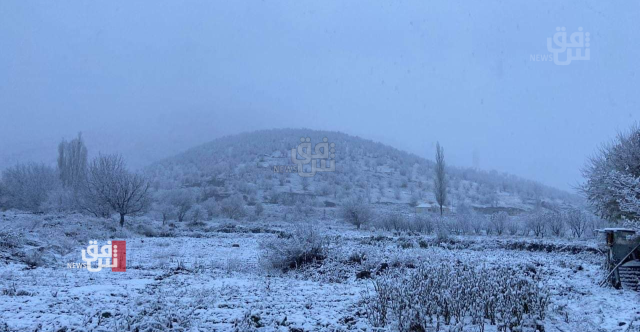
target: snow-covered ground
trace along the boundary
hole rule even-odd
[[[329,238],[330,256],[321,263],[284,273],[267,267],[261,244],[292,228],[292,222],[263,221],[237,222],[226,220],[210,221],[198,226],[179,225],[171,237],[146,237],[137,228],[143,223],[155,223],[151,227],[160,229],[160,224],[146,219],[137,221],[122,231],[102,220],[76,216],[40,216],[5,213],[1,220],[4,234],[26,234],[16,247],[0,246],[0,330],[19,331],[152,331],[385,331],[370,324],[362,303],[363,295],[373,291],[372,279],[355,277],[359,272],[379,270],[382,265],[409,266],[438,257],[448,257],[486,265],[518,264],[535,268],[552,295],[544,325],[546,331],[628,331],[630,323],[640,316],[640,294],[596,286],[604,275],[601,265],[603,256],[597,252],[597,241],[539,240],[510,237],[454,237],[446,243],[440,243],[430,236],[361,230],[337,220],[321,220],[313,224]],[[127,271],[122,273],[68,268],[67,263],[81,263],[81,252],[89,241],[127,240]],[[33,253],[41,253],[41,258],[36,267],[28,267],[24,257],[32,257]],[[353,253],[365,253],[362,261],[349,260]],[[489,326],[486,331],[495,331],[496,326]]]

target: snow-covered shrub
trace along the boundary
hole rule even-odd
[[[258,331],[258,328],[265,326],[261,322],[261,317],[257,314],[253,314],[249,309],[241,317],[234,320],[233,325],[233,332],[253,332]]]
[[[188,212],[195,203],[195,195],[192,190],[186,189],[175,189],[166,192],[160,195],[158,201],[161,206],[171,206],[175,212],[175,215],[178,221],[183,222]]]
[[[201,203],[199,204],[203,207],[204,207],[207,212],[209,217],[212,218],[216,217],[220,215],[220,206],[217,201],[213,198],[208,198],[208,199]]]
[[[476,213],[471,216],[470,226],[474,234],[479,235],[481,234],[483,230],[488,229],[487,225],[487,221],[485,216],[481,214]]]
[[[296,269],[306,264],[324,260],[327,256],[328,244],[328,239],[310,224],[297,227],[291,236],[271,239],[262,243],[263,253],[264,257],[271,267],[281,270],[285,272],[292,269]]]
[[[500,212],[492,214],[489,218],[489,225],[492,229],[497,235],[502,235],[507,227],[507,223],[509,218],[507,213],[503,211]]]
[[[436,239],[440,242],[449,242],[449,237],[451,229],[453,229],[453,219],[448,218],[444,216],[437,216],[435,219],[435,227]]]
[[[412,224],[414,230],[421,233],[429,234],[433,233],[434,229],[434,221],[432,216],[428,215],[420,214],[416,214],[413,219]]]
[[[409,230],[410,226],[403,214],[396,212],[392,212],[378,219],[377,227],[386,230],[392,231]]]
[[[547,221],[547,225],[548,229],[551,233],[553,236],[560,237],[564,234],[565,228],[565,218],[559,214],[555,213],[553,213],[551,218]]]
[[[256,216],[260,216],[263,212],[264,211],[264,207],[262,203],[261,202],[257,202],[255,206],[255,214]]]
[[[549,295],[548,290],[541,285],[536,275],[520,267],[487,267],[468,262],[442,260],[426,262],[411,270],[395,269],[375,279],[373,293],[365,294],[363,300],[369,321],[375,326],[390,328],[395,331],[424,331],[434,327],[436,331],[462,331],[465,327],[474,326],[480,331],[484,331],[485,325],[495,325],[499,331],[534,331],[543,327],[541,322],[545,317]]]
[[[29,267],[31,268],[35,268],[43,265],[44,261],[42,257],[43,253],[39,250],[35,249],[36,250],[31,250],[23,254],[25,255],[19,259]]]
[[[209,216],[208,212],[203,206],[199,205],[194,205],[189,211],[187,215],[187,219],[189,220],[190,225],[194,226],[195,225],[200,224],[204,221],[208,220]]]
[[[345,221],[354,225],[359,229],[361,225],[366,224],[370,222],[373,216],[372,210],[368,204],[362,198],[358,197],[359,198],[350,198],[343,202],[341,209],[341,213],[342,217]]]
[[[19,233],[14,232],[6,230],[0,230],[0,249],[12,249],[17,248],[22,246],[23,240],[23,236]]]
[[[562,217],[567,225],[571,231],[574,237],[581,238],[584,234],[589,223],[589,220],[586,214],[582,211],[578,209],[573,208],[564,212]],[[560,216],[557,217],[560,218]]]
[[[542,211],[534,211],[526,217],[526,224],[527,230],[532,232],[537,237],[544,237],[546,230],[548,222],[548,216]]]
[[[310,217],[314,212],[313,203],[312,201],[308,201],[304,202],[300,200],[299,199],[295,205],[294,204],[293,211],[293,216],[294,220],[304,220]]]
[[[64,188],[60,186],[51,191],[47,196],[47,199],[43,202],[41,206],[41,210],[45,212],[69,212],[79,210],[78,201],[76,194],[72,190]]]
[[[59,180],[54,169],[43,164],[29,163],[31,164],[20,164],[2,171],[3,193],[6,200],[5,206],[9,207],[34,212],[43,212],[43,205],[49,196],[50,192],[59,187]]]
[[[224,199],[220,202],[220,210],[223,215],[229,218],[236,220],[242,218],[246,214],[245,209],[245,204],[244,200],[241,195],[238,194]]]
[[[511,218],[508,222],[506,227],[509,234],[513,236],[518,234],[519,231],[523,228],[521,219],[519,218]]]

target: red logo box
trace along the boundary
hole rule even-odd
[[[126,241],[112,241],[112,264],[117,261],[117,267],[112,267],[112,272],[126,272]]]

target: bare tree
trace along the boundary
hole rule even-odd
[[[528,229],[533,232],[536,237],[544,237],[546,230],[547,222],[546,217],[544,212],[540,211],[536,211],[527,217],[526,221]]]
[[[171,206],[174,208],[176,217],[178,222],[183,222],[185,219],[188,212],[192,207],[195,203],[196,199],[195,194],[191,190],[187,189],[175,189],[168,192],[160,198],[161,204]]]
[[[81,133],[79,133],[78,137],[68,142],[64,140],[58,145],[58,156],[57,163],[60,180],[65,188],[70,188],[77,189],[84,183],[87,167],[87,149],[82,139]]]
[[[436,163],[435,168],[434,191],[435,197],[438,204],[440,208],[440,214],[443,215],[443,207],[446,203],[447,197],[447,185],[445,165],[444,154],[444,150],[437,141],[436,148]]]
[[[559,237],[563,235],[565,227],[564,226],[564,218],[558,213],[554,212],[550,212],[549,215],[547,222],[548,226],[549,229],[554,236]]]
[[[508,219],[508,215],[506,212],[502,211],[497,213],[492,214],[489,218],[490,225],[497,235],[502,235],[504,232],[506,228]]]
[[[124,227],[125,216],[142,212],[149,208],[150,200],[149,182],[141,175],[129,172],[126,168],[125,164],[121,157],[117,155],[102,155],[92,161],[88,169],[87,184],[87,191],[91,201],[99,206],[106,206],[120,215],[120,226]]]
[[[584,212],[578,209],[573,208],[569,210],[564,213],[564,218],[567,225],[575,237],[580,238],[585,232],[587,228],[588,223],[588,219]]]

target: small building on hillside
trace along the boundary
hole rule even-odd
[[[416,214],[427,213],[440,213],[440,207],[437,203],[433,202],[425,202],[416,206],[415,210]],[[448,206],[445,205],[442,207],[443,213],[450,213],[452,209]]]

